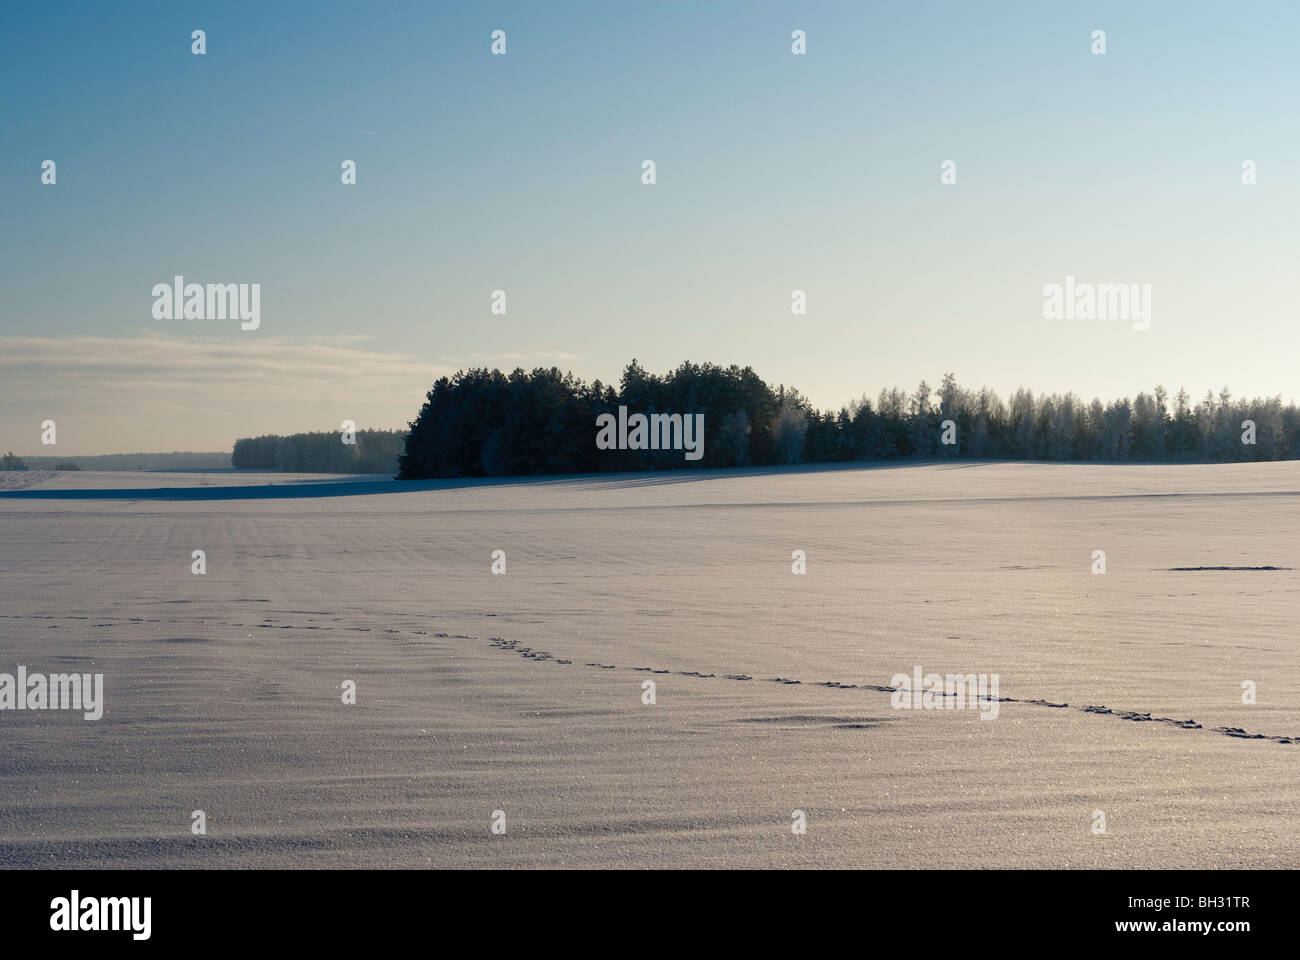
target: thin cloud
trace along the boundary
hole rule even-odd
[[[364,426],[400,427],[415,416],[432,382],[456,368],[406,354],[362,347],[351,337],[295,339],[252,336],[215,339],[148,333],[120,338],[0,336],[0,376],[7,415],[0,424],[0,448],[62,454],[64,447],[81,454],[131,449],[227,449],[237,436],[336,428],[336,419],[345,416]],[[38,424],[48,417],[58,422],[59,450],[40,450]]]
[[[334,430],[345,417],[361,427],[402,428],[416,416],[428,390],[438,378],[470,366],[528,367],[570,363],[577,356],[556,351],[527,354],[479,354],[431,360],[406,353],[376,349],[369,334],[340,334],[288,339],[249,334],[218,338],[179,336],[168,332],[142,330],[124,337],[0,335],[0,380],[6,415],[0,422],[0,449],[32,454],[85,454],[143,450],[227,450],[237,437],[308,430]],[[48,417],[58,424],[58,448],[41,448],[39,424]]]

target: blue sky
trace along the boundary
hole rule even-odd
[[[610,382],[633,355],[657,371],[687,360],[746,364],[828,406],[953,370],[961,383],[1118,397],[1154,386],[1295,397],[1297,201],[1300,197],[1300,130],[1294,122],[1300,11],[1296,4],[1053,3],[1027,3],[46,3],[0,7],[0,273],[0,448],[39,453],[40,419],[58,420],[60,452],[227,448],[238,435],[336,427],[345,416],[364,426],[396,426],[413,417],[433,376],[467,365],[555,365]],[[263,325],[248,334],[224,320],[155,321],[150,289],[179,273],[194,282],[260,282]],[[1152,284],[1152,329],[1137,333],[1124,321],[1044,321],[1042,288],[1070,274],[1082,281]],[[807,291],[808,316],[790,315],[791,290]],[[507,56],[490,55],[492,30],[507,31]],[[791,30],[807,32],[807,56],[791,55]],[[507,291],[508,314],[490,314],[492,290]],[[340,184],[340,162],[357,162],[357,185]],[[207,31],[207,55],[190,54],[194,28]],[[1092,30],[1107,31],[1107,55],[1090,53]],[[642,160],[657,162],[657,185],[640,184]],[[57,161],[57,185],[40,184],[45,159]],[[940,184],[940,164],[956,161],[957,184]],[[1257,163],[1258,183],[1240,183],[1245,159]]]

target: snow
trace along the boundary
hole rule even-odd
[[[1295,615],[1300,596],[1300,464],[1129,465],[956,462],[943,464],[759,469],[405,484],[383,478],[224,473],[36,473],[0,486],[0,670],[103,672],[104,718],[90,723],[74,712],[0,711],[0,866],[269,867],[575,866],[1154,867],[1300,866],[1300,698]],[[896,710],[881,688],[918,665],[927,673],[998,674],[1003,701],[995,721],[974,710]],[[192,811],[205,811],[207,835],[190,834]],[[792,551],[806,551],[807,575],[791,573]],[[492,575],[492,551],[506,552],[507,574]],[[341,702],[343,681],[356,681],[357,705]],[[793,811],[806,812],[807,834],[791,834]],[[191,573],[193,550],[206,552],[206,575]],[[1257,703],[1242,704],[1242,681],[1256,683]],[[505,811],[505,834],[489,830],[495,810]],[[1093,574],[1095,550],[1106,552],[1106,574]],[[642,703],[644,681],[655,682],[655,704]],[[1106,834],[1094,834],[1095,810],[1106,814]],[[1227,565],[1275,570],[1174,570]]]

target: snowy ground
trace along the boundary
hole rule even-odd
[[[1300,640],[1300,464],[1136,466],[962,463],[926,466],[665,473],[503,482],[401,484],[382,478],[132,473],[0,474],[0,670],[103,672],[107,705],[98,723],[69,712],[0,711],[0,866],[537,866],[1138,867],[1300,866]],[[1002,701],[996,720],[979,721],[979,710],[897,711],[881,687],[918,665],[928,673],[998,673]],[[491,575],[492,551],[506,551],[507,575]],[[206,812],[207,836],[191,835],[193,810]],[[791,574],[793,550],[807,552],[807,575]],[[207,574],[191,574],[192,550],[206,551]],[[341,703],[342,681],[356,681],[357,705]],[[805,811],[807,834],[791,833],[792,811]],[[1107,574],[1092,574],[1094,550],[1105,550]],[[656,682],[656,704],[641,703],[644,680]],[[1245,680],[1255,681],[1257,703],[1241,703]],[[489,830],[495,810],[505,811],[506,833]],[[1181,567],[1276,567],[1270,570],[1174,570]]]

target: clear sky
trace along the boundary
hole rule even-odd
[[[770,382],[793,384],[823,408],[954,371],[962,385],[1121,397],[1155,385],[1296,398],[1300,159],[1300,5],[1173,2],[589,2],[55,2],[0,5],[0,448],[26,454],[228,449],[237,436],[339,427],[397,427],[413,417],[434,377],[466,365],[558,367],[613,382],[631,357],[661,373],[684,360],[750,364]],[[179,274],[196,283],[261,283],[261,329],[245,333],[231,320],[155,320],[151,289]],[[1122,320],[1044,320],[1043,287],[1065,279],[1152,285],[1152,328],[1140,332]],[[40,446],[40,421],[57,420],[58,446]],[[791,315],[792,290],[806,290],[808,315]],[[494,289],[507,291],[507,315],[490,313]],[[206,55],[191,54],[192,30],[206,30]],[[357,184],[340,183],[342,161],[357,162]],[[491,55],[494,29],[506,31],[506,56]],[[807,55],[791,54],[794,29],[806,31]],[[41,184],[42,161],[56,161],[57,183]],[[645,159],[657,163],[657,184],[640,182]],[[1242,161],[1256,162],[1257,184],[1242,184]],[[956,162],[957,183],[940,183],[943,161]],[[1091,53],[1095,29],[1106,30],[1106,55]]]

